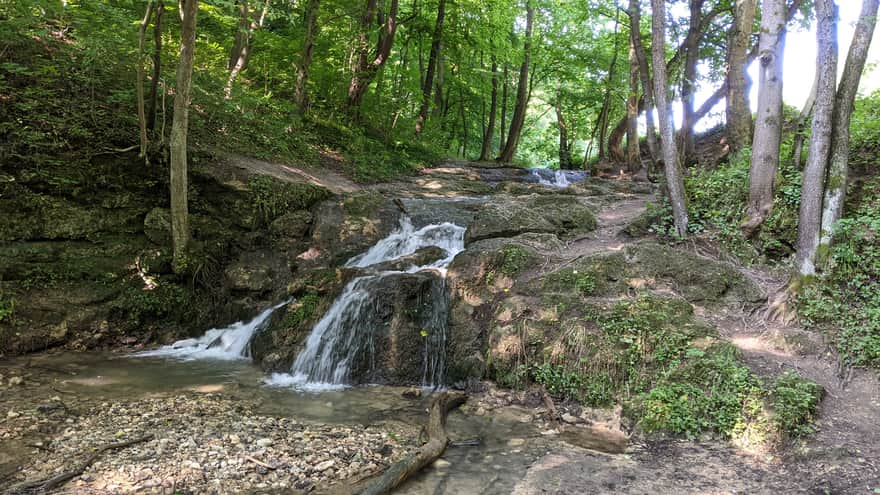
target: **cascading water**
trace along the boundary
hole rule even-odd
[[[233,360],[250,358],[250,350],[249,343],[254,334],[262,329],[268,324],[270,316],[276,310],[290,302],[289,300],[266,309],[248,322],[239,321],[225,328],[213,329],[208,330],[202,337],[178,341],[170,345],[153,350],[133,354],[133,357],[168,357],[186,360],[205,359]]]
[[[323,317],[313,328],[304,348],[295,360],[289,374],[274,374],[266,382],[275,385],[289,385],[314,390],[343,387],[350,382],[352,371],[356,369],[374,370],[376,366],[376,338],[388,309],[383,299],[388,286],[405,282],[401,277],[424,271],[432,272],[427,300],[420,303],[429,309],[423,312],[420,324],[424,344],[422,360],[423,365],[422,384],[426,386],[442,384],[445,366],[448,296],[445,285],[446,269],[456,255],[464,249],[464,228],[451,223],[431,224],[416,230],[409,217],[404,217],[399,228],[367,251],[350,259],[345,266],[367,268],[414,254],[422,248],[438,247],[443,250],[443,258],[420,265],[413,265],[401,270],[388,270],[352,279]]]
[[[588,176],[588,173],[584,171],[568,170],[555,170],[534,168],[529,170],[531,179],[541,185],[559,188],[569,187],[574,182],[584,181]]]

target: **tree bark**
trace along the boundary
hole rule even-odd
[[[482,161],[489,161],[491,152],[494,130],[496,124],[496,120],[498,96],[498,86],[497,63],[494,56],[492,58],[492,76],[491,85],[490,106],[488,120],[485,130],[479,160]]]
[[[794,168],[800,170],[802,166],[803,145],[806,138],[806,134],[807,120],[812,113],[815,103],[817,94],[818,86],[819,71],[817,71],[811,90],[799,114],[795,130],[792,157]]]
[[[422,90],[422,99],[419,114],[416,121],[415,130],[416,136],[421,133],[427,120],[434,80],[434,75],[440,50],[440,45],[442,41],[443,28],[443,24],[445,16],[445,0],[439,0],[429,57],[428,65],[426,70],[426,74]]]
[[[188,115],[190,103],[196,29],[196,19],[198,11],[198,0],[183,0],[182,13],[180,57],[177,69],[173,119],[170,140],[170,175],[173,258],[175,269],[180,269],[186,267],[186,253],[190,235],[188,221],[187,188],[187,149]]]
[[[876,24],[879,0],[863,0],[861,12],[848,53],[834,103],[832,145],[826,188],[824,193],[823,208],[821,219],[820,244],[817,259],[819,266],[827,265],[829,248],[833,241],[834,225],[842,216],[848,178],[848,165],[851,117],[860,79],[864,68]]]
[[[505,61],[503,68],[502,83],[502,93],[501,110],[499,131],[500,137],[499,150],[503,149],[506,145],[506,118],[508,102],[508,92],[509,70],[508,65]]]
[[[749,145],[752,132],[752,116],[749,100],[750,81],[747,61],[751,36],[756,10],[757,0],[736,0],[734,10],[734,17],[731,29],[727,61],[728,65],[726,78],[728,90],[726,105],[727,137],[732,153],[737,153]]]
[[[764,0],[759,48],[760,58],[757,120],[755,126],[749,177],[750,181],[749,199],[747,207],[747,218],[740,227],[747,239],[755,235],[772,209],[774,198],[774,184],[777,173],[780,153],[782,118],[782,95],[783,85],[782,72],[786,27],[785,0]]]
[[[374,79],[378,72],[385,64],[390,54],[397,27],[397,18],[399,7],[399,0],[391,0],[390,10],[387,16],[379,16],[385,17],[379,30],[379,36],[374,54],[370,58],[368,51],[368,32],[373,17],[376,12],[376,0],[367,0],[361,22],[361,32],[359,38],[358,57],[353,73],[348,92],[347,107],[353,113],[357,115],[364,96],[370,84]]]
[[[683,158],[683,163],[688,163],[695,154],[695,148],[694,127],[696,123],[694,110],[697,72],[697,64],[699,60],[699,47],[701,35],[702,9],[704,0],[689,0],[689,8],[690,12],[688,32],[685,42],[685,60],[681,90],[683,110],[683,121],[680,134],[681,142],[681,154]]]
[[[641,9],[639,0],[629,0],[630,35],[639,67],[639,75],[644,96],[646,120],[646,139],[652,163],[656,163],[659,152],[659,148],[655,131],[654,112],[654,98],[650,72],[645,49],[642,43],[640,21]]]
[[[631,37],[629,57],[630,67],[630,72],[629,83],[630,91],[627,103],[627,160],[629,171],[634,173],[641,168],[641,162],[639,144],[638,126],[639,74],[639,67],[636,55],[636,48],[632,41]]]
[[[606,138],[608,130],[608,121],[610,116],[613,82],[618,55],[618,41],[619,17],[619,11],[615,10],[615,16],[614,39],[612,57],[606,78],[605,85],[605,94],[602,106],[598,120],[599,146],[599,157],[602,158],[606,157],[608,153],[606,146]],[[613,154],[612,159],[617,162],[623,161],[623,152],[617,147],[612,150]]]
[[[559,170],[568,170],[572,168],[571,163],[571,149],[568,140],[568,134],[567,125],[562,111],[560,98],[558,97],[554,106],[557,118],[557,123],[559,134]]]
[[[147,120],[146,124],[148,131],[152,132],[155,128],[155,123],[157,112],[159,82],[161,78],[162,27],[162,20],[164,12],[164,0],[158,0],[155,9],[154,34],[154,50],[152,58],[153,68],[149,99],[149,105],[146,118]],[[160,141],[165,137],[160,136]]]
[[[247,0],[239,0],[239,4],[240,8],[239,12],[240,18],[229,60],[229,75],[224,90],[225,99],[231,99],[232,88],[238,76],[246,67],[248,63],[251,51],[250,39],[255,31],[261,28],[268,12],[269,4],[269,0],[265,0],[259,15],[256,20],[251,21],[249,8]]]
[[[831,148],[837,69],[837,17],[836,6],[832,0],[815,0],[817,24],[817,56],[816,67],[820,73],[808,157],[804,171],[799,215],[796,265],[801,276],[815,274],[816,252],[819,244],[823,194]]]
[[[307,113],[309,104],[307,85],[309,76],[310,65],[312,60],[315,40],[318,30],[318,26],[317,21],[320,8],[320,0],[309,0],[304,17],[305,30],[305,34],[300,62],[297,68],[297,73],[294,94],[294,100],[301,114]]]
[[[652,52],[654,76],[654,93],[659,114],[664,164],[667,183],[667,192],[672,206],[675,230],[679,237],[687,237],[688,215],[683,183],[678,158],[674,136],[674,126],[672,114],[667,95],[667,87],[668,83],[665,54],[665,32],[666,12],[664,0],[651,0],[652,10]]]
[[[521,65],[517,90],[517,97],[506,143],[497,161],[504,163],[508,163],[512,161],[515,154],[522,129],[524,124],[528,101],[529,69],[531,53],[531,47],[534,16],[535,9],[531,0],[527,0],[526,7],[527,12],[526,21],[526,27],[524,49],[524,59]]]
[[[153,4],[152,0],[148,0],[146,7],[144,16],[140,23],[138,33],[138,53],[136,71],[136,96],[140,138],[140,147],[139,156],[144,159],[148,164],[147,149],[149,144],[148,140],[147,131],[144,90],[143,86],[144,82],[144,66],[146,30],[153,12]]]

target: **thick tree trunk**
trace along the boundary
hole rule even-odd
[[[598,119],[599,125],[598,129],[599,139],[599,157],[604,159],[608,154],[606,147],[606,139],[610,114],[614,78],[618,55],[619,47],[618,45],[619,11],[616,11],[614,33],[614,40],[612,56],[605,83],[605,94],[601,111]],[[623,161],[623,153],[618,144],[612,151],[612,159],[617,162]]]
[[[508,134],[507,141],[499,156],[498,161],[504,163],[508,163],[512,161],[515,154],[520,136],[525,120],[528,102],[529,71],[533,25],[534,19],[534,8],[532,0],[527,0],[526,7],[527,12],[524,51],[524,58],[520,70],[517,91],[517,98]]]
[[[665,55],[665,32],[666,12],[664,0],[651,0],[652,10],[652,53],[654,73],[654,93],[659,115],[665,172],[667,183],[667,190],[670,202],[672,206],[675,229],[679,237],[687,237],[688,215],[683,183],[674,136],[674,126],[672,114],[667,95],[668,83]]]
[[[367,0],[361,22],[361,31],[359,39],[359,53],[356,65],[354,69],[348,92],[347,105],[349,110],[356,115],[369,85],[375,78],[378,72],[385,64],[390,54],[397,27],[397,16],[399,8],[399,0],[391,0],[390,10],[379,30],[379,37],[373,58],[368,56],[368,32],[373,16],[376,11],[376,0]]]
[[[699,47],[701,35],[702,9],[704,0],[689,0],[690,15],[688,32],[685,42],[685,60],[681,90],[683,110],[683,122],[680,135],[681,141],[681,154],[683,158],[683,163],[688,163],[695,154],[695,148],[694,127],[696,123],[695,116],[695,94],[696,88],[697,66],[699,59]]]
[[[817,56],[816,67],[820,73],[808,158],[804,170],[799,217],[796,262],[797,267],[801,275],[815,274],[816,252],[819,244],[823,194],[831,148],[837,69],[837,17],[836,6],[832,0],[815,0],[817,24]]]
[[[851,117],[861,75],[864,68],[876,24],[879,0],[863,0],[862,8],[845,63],[843,73],[837,91],[836,100],[834,104],[832,146],[827,181],[823,203],[818,261],[820,267],[826,264],[828,249],[833,241],[834,225],[842,216],[848,177],[848,165]]]
[[[639,113],[638,108],[639,95],[638,91],[639,79],[639,70],[638,61],[636,55],[636,49],[631,39],[629,56],[630,68],[630,76],[629,81],[630,91],[627,103],[627,160],[629,171],[634,173],[641,168],[641,162],[639,145],[638,124],[638,117]]]
[[[294,94],[294,100],[299,109],[300,113],[304,114],[308,112],[309,103],[307,86],[311,61],[313,55],[315,40],[318,30],[317,20],[320,7],[320,0],[309,0],[304,17],[305,34],[300,62],[297,67],[297,73]]]
[[[198,9],[198,0],[183,0],[182,13],[180,57],[176,75],[176,82],[173,120],[170,139],[170,169],[171,213],[173,256],[175,269],[185,268],[186,263],[186,253],[189,240],[187,193],[187,149],[188,115],[190,101],[196,30],[196,20]]]
[[[646,139],[652,163],[656,163],[659,152],[659,148],[655,131],[654,112],[654,98],[650,71],[644,46],[641,39],[640,22],[641,9],[639,0],[629,0],[629,10],[631,43],[634,47],[639,69],[639,75],[644,96],[646,120]]]
[[[492,66],[492,76],[491,85],[490,106],[488,120],[483,137],[482,146],[479,161],[489,161],[492,148],[492,143],[496,121],[498,97],[498,82],[497,63],[493,55]]]
[[[240,16],[239,22],[230,56],[229,65],[229,75],[224,90],[225,99],[231,99],[232,88],[238,76],[246,67],[248,63],[251,51],[251,47],[250,40],[256,30],[261,28],[268,12],[269,4],[269,0],[265,0],[262,8],[257,18],[251,22],[247,0],[240,0],[239,4],[240,8],[239,12]]]
[[[740,227],[746,237],[754,236],[772,210],[774,198],[774,184],[777,173],[780,153],[782,118],[782,93],[783,85],[782,72],[786,27],[785,0],[764,0],[759,48],[760,58],[757,120],[755,126],[750,171],[750,188],[747,209],[747,218]]]
[[[154,33],[154,50],[152,58],[153,69],[148,102],[148,106],[146,126],[149,131],[155,130],[155,123],[157,112],[159,82],[161,78],[162,27],[162,20],[164,12],[164,4],[163,0],[158,0],[155,10]],[[160,141],[165,137],[160,136]]]
[[[144,90],[144,67],[146,30],[153,12],[153,4],[152,0],[148,0],[145,11],[145,14],[139,25],[138,38],[138,53],[136,71],[136,91],[137,109],[140,137],[140,147],[139,156],[148,162],[147,153],[148,143]]]
[[[416,120],[415,131],[416,135],[421,133],[427,119],[430,103],[437,61],[440,50],[440,46],[442,41],[443,25],[445,14],[445,0],[439,0],[435,25],[432,37],[432,42],[430,50],[429,59],[422,91],[422,99],[419,114]]]
[[[757,0],[735,0],[734,18],[729,39],[729,46],[727,59],[728,65],[726,78],[728,90],[726,106],[727,135],[730,147],[732,153],[737,153],[749,145],[752,132],[752,116],[749,100],[749,92],[751,83],[748,73],[747,59],[756,10]]]

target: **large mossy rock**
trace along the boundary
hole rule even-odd
[[[569,239],[596,229],[596,219],[587,205],[574,196],[558,195],[532,195],[519,197],[499,196],[484,204],[477,213],[473,223],[469,226],[464,240],[469,244],[481,240],[500,237],[512,237],[526,233],[552,234]]]
[[[398,226],[401,212],[393,203],[377,192],[365,191],[341,198],[332,199],[319,204],[315,212],[312,233],[312,243],[317,251],[317,261],[326,266],[342,264],[350,258],[365,251],[375,243],[389,234]]]
[[[291,278],[291,269],[287,262],[278,252],[271,250],[262,250],[253,252],[244,252],[234,261],[225,268],[225,278],[230,288],[235,291],[239,291],[263,293],[286,286]]]

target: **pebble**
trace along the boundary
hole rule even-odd
[[[23,378],[19,376],[14,376],[9,378],[9,386],[19,386],[23,384],[24,382]]]
[[[272,445],[273,444],[273,440],[269,438],[261,438],[256,441],[257,446],[265,448]]]

